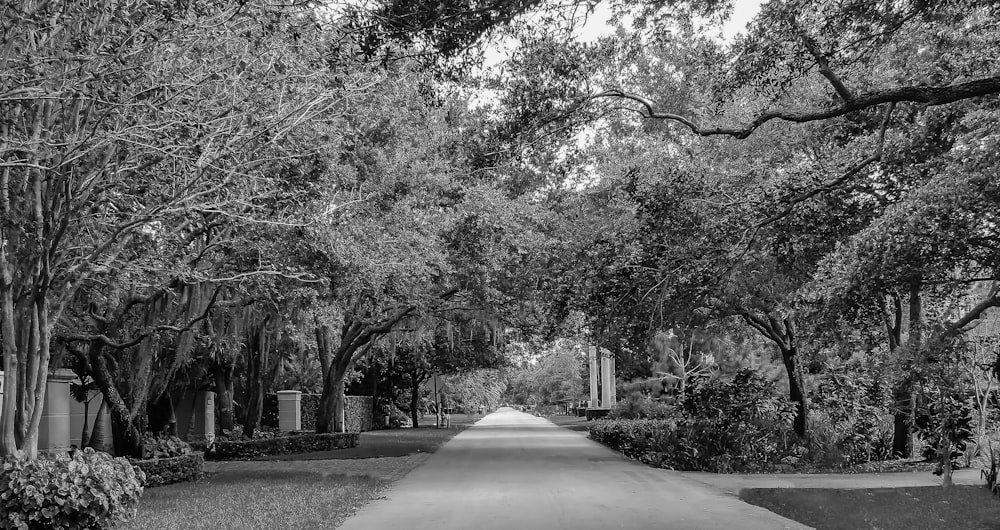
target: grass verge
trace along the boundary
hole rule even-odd
[[[745,489],[740,494],[741,499],[820,530],[855,530],[859,529],[904,530],[950,528],[968,530],[995,530],[1000,528],[1000,503],[984,488],[972,486],[956,486],[947,491],[939,487],[843,490],[839,489]]]
[[[274,530],[316,528],[334,528],[359,508],[379,496],[388,482],[371,478],[282,471],[235,471],[212,474],[197,482],[177,484],[148,489],[144,493],[136,519],[122,527],[129,530],[218,529],[242,529],[265,528]]]
[[[418,453],[433,453],[446,442],[479,419],[478,417],[454,414],[449,428],[437,428],[433,425],[434,417],[426,417],[419,428],[406,428],[365,432],[361,433],[357,447],[328,451],[287,455],[278,455],[262,457],[256,460],[317,460],[398,457]]]

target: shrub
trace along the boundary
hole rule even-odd
[[[197,480],[202,474],[204,466],[204,455],[198,451],[187,454],[172,457],[133,461],[132,465],[143,471],[145,477],[144,487],[153,487],[180,482]]]
[[[840,365],[828,365],[822,381],[814,394],[813,405],[809,420],[809,460],[823,467],[845,467],[864,463],[887,460],[892,457],[892,400],[888,390],[873,362],[852,362]]]
[[[250,459],[261,456],[293,454],[302,453],[327,451],[357,446],[359,433],[340,433],[318,434],[306,433],[287,436],[249,440],[217,440],[209,447],[206,457],[211,460],[231,460]]]
[[[612,409],[608,415],[608,419],[665,419],[676,418],[679,414],[676,408],[671,404],[655,400],[639,392],[635,392],[628,395],[626,399],[618,402]]]
[[[124,458],[118,458],[87,448],[72,454],[61,453],[52,458],[40,458],[33,460],[11,456],[3,460],[0,472],[0,529],[24,529],[75,528],[104,529],[134,518],[143,489],[141,484],[145,477]]]
[[[595,421],[590,428],[591,437],[638,460],[666,468],[718,472],[753,471],[771,468],[798,449],[786,435],[794,413],[794,406],[775,392],[774,383],[749,370],[739,371],[731,380],[705,379],[691,381],[682,400],[682,406],[676,419],[615,419]]]
[[[156,458],[168,458],[186,455],[192,452],[191,446],[186,442],[175,436],[166,436],[148,433],[144,436],[143,443],[143,459],[146,460]]]

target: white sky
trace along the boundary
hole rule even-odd
[[[722,28],[723,39],[730,41],[736,34],[744,32],[747,25],[757,13],[763,0],[735,0],[732,15]],[[607,25],[611,14],[608,2],[601,2],[589,16],[586,23],[577,31],[577,38],[582,42],[591,42],[601,37],[613,33],[614,27]],[[509,54],[511,43],[505,43],[485,52],[485,66],[490,67],[495,66]]]

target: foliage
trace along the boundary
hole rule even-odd
[[[53,528],[109,528],[134,517],[142,494],[144,477],[142,471],[137,472],[127,460],[86,448],[71,454],[59,453],[53,458],[41,458],[33,460],[15,456],[4,458],[0,475],[0,511],[3,515],[0,525],[3,529],[39,530]]]
[[[624,399],[620,399],[608,414],[608,419],[666,419],[673,418],[678,416],[678,412],[673,404],[669,404],[659,400],[655,400],[640,392],[630,392]]]
[[[247,460],[262,456],[275,455],[285,455],[301,453],[330,451],[337,449],[355,447],[358,442],[359,433],[323,433],[319,434],[307,433],[298,434],[294,433],[288,436],[278,436],[248,440],[216,440],[209,448],[205,455],[208,460]]]
[[[204,453],[189,453],[178,456],[168,457],[160,457],[147,460],[132,460],[132,465],[141,471],[145,477],[144,487],[149,488],[163,485],[196,480],[203,475],[204,461]]]
[[[151,433],[145,433],[143,440],[143,459],[168,458],[186,455],[191,453],[191,447],[188,443],[173,435],[167,436],[159,435]]]
[[[813,395],[813,413],[810,419],[809,460],[816,465],[833,468],[889,459],[892,455],[892,413],[890,397],[887,393],[888,387],[878,367],[859,361],[853,361],[842,365],[827,364],[822,379]]]
[[[785,457],[793,454],[795,444],[786,431],[789,418],[794,413],[792,404],[776,394],[773,383],[748,370],[741,370],[731,380],[713,379],[695,380],[671,419],[608,419],[595,421],[591,429],[591,437],[641,461],[672,469],[723,472],[764,470],[774,467]]]
[[[921,410],[916,423],[918,434],[925,443],[923,455],[926,459],[943,463],[947,460],[953,468],[958,467],[958,459],[966,450],[970,442],[974,440],[973,408],[969,399],[947,394],[936,396]]]

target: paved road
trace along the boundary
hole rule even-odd
[[[385,499],[372,503],[342,525],[339,530],[522,530],[695,529],[782,529],[807,527],[677,474],[637,464],[586,438],[584,434],[556,427],[549,421],[507,408],[489,415],[442,447],[422,465],[394,485]]]

